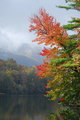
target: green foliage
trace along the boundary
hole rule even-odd
[[[72,9],[80,11],[80,0],[65,0],[66,2],[70,2],[72,3],[67,5],[69,6],[58,6],[59,8],[63,8],[67,10]]]
[[[78,23],[80,23],[80,18],[72,18],[72,20],[67,22],[72,23],[76,22],[75,23],[77,22]]]
[[[68,22],[71,23],[63,26],[63,27],[53,21],[54,19],[53,17],[46,13],[46,11],[41,9],[40,13],[39,11],[39,16],[35,16],[31,19],[32,21],[30,27],[30,31],[35,31],[36,29],[37,33],[36,31],[37,36],[34,42],[38,42],[38,44],[40,44],[44,43],[47,47],[48,44],[50,47],[49,49],[44,49],[40,55],[45,56],[46,56],[46,59],[42,65],[38,66],[38,72],[39,70],[38,77],[39,75],[42,79],[43,78],[47,77],[51,79],[49,80],[48,81],[47,88],[51,88],[50,89],[47,93],[47,95],[51,100],[55,100],[60,98],[64,98],[70,104],[74,102],[76,103],[76,105],[80,103],[80,94],[79,90],[80,84],[80,18],[72,18],[72,20]],[[77,0],[67,0],[67,2],[71,2],[68,7],[60,6],[58,7],[62,8],[78,10],[79,12],[80,8],[80,2]],[[67,29],[68,30],[72,30],[77,33],[72,35],[68,35]]]
[[[58,56],[57,60],[56,58],[52,60],[51,59],[51,63],[50,70],[52,74],[53,72],[53,75],[49,75],[53,78],[53,80],[48,82],[48,86],[52,88],[51,89],[50,92],[49,90],[47,96],[53,100],[60,98],[64,98],[67,102],[68,103],[70,104],[75,103],[75,105],[80,104],[80,93],[79,89],[80,85],[80,18],[72,18],[72,20],[68,22],[71,24],[63,25],[63,26],[65,30],[75,30],[76,32],[76,34],[70,35],[68,37],[70,41],[65,44],[65,47],[64,44],[62,46],[64,47],[58,52]],[[74,2],[68,5],[70,6],[57,6],[60,8],[64,8],[68,10],[71,9],[78,10],[79,12],[80,8],[80,1],[76,0],[71,0],[70,2]],[[69,119],[70,118],[65,118],[65,120]],[[56,118],[52,117],[55,119],[58,119]],[[68,3],[69,1],[69,0],[67,1]],[[71,118],[75,119],[74,118],[74,117]],[[71,115],[72,116],[72,112]]]
[[[58,6],[58,8],[65,8],[67,10],[71,9],[71,7],[63,6]]]
[[[80,120],[80,113],[79,108],[75,108],[74,110],[74,107],[70,108],[69,106],[63,106],[65,107],[61,107],[59,111],[57,112],[59,113],[51,113],[48,118],[48,120]]]
[[[72,29],[76,28],[80,27],[80,24],[66,24],[68,25],[63,25],[64,29],[69,30],[74,30]]]
[[[76,3],[80,2],[80,0],[64,0],[67,2],[76,2]]]
[[[77,35],[69,35],[69,39],[76,39],[77,37]]]
[[[36,94],[45,92],[45,88],[43,87],[46,85],[46,81],[45,79],[40,80],[38,76],[36,76],[36,69],[34,65],[32,68],[30,68],[23,66],[17,64],[15,60],[11,59],[8,60],[4,61],[5,60],[0,60],[0,93],[11,94]]]
[[[52,63],[56,65],[62,64],[66,61],[70,59],[68,58],[60,58],[52,60],[51,61]]]

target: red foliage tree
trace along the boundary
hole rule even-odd
[[[55,19],[53,18],[55,17],[49,16],[49,15],[44,9],[40,9],[38,17],[37,15],[32,18],[31,19],[30,32],[34,31],[36,34],[36,39],[32,41],[34,42],[38,42],[38,44],[40,44],[45,43],[43,44],[48,45],[52,48],[49,49],[45,48],[42,50],[42,54],[41,52],[40,55],[45,56],[50,60],[51,59],[55,59],[59,57],[58,55],[60,50],[65,47],[65,44],[69,41],[67,32],[65,30],[61,25],[60,27],[60,23],[57,23]],[[49,75],[50,69],[49,70],[50,63],[48,62],[43,62],[45,63],[39,66],[37,66],[38,71],[37,75],[40,76],[41,76],[41,78],[45,77]]]

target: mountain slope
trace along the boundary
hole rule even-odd
[[[23,65],[30,67],[34,65],[38,65],[42,63],[36,59],[27,57],[28,56],[18,55],[8,52],[6,52],[2,50],[0,50],[0,59],[6,60],[12,58],[15,60],[16,60],[17,63]]]

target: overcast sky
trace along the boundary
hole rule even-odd
[[[37,14],[40,8],[45,8],[46,10],[49,14],[54,16],[57,20],[59,22],[62,24],[67,24],[67,21],[71,19],[71,17],[79,16],[78,12],[73,10],[67,11],[64,9],[60,9],[55,7],[58,5],[65,5],[65,0],[0,0],[0,48],[4,48],[12,51],[18,49],[21,45],[26,44],[32,47],[34,47],[38,44],[30,42],[34,39],[34,37],[33,33],[29,33],[29,21],[30,17],[31,17],[35,14]]]

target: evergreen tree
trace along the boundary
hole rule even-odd
[[[60,98],[60,99],[64,98],[67,102],[72,103],[79,104],[80,102],[80,63],[80,18],[72,18],[72,21],[68,21],[71,23],[63,26],[63,27],[58,23],[56,22],[55,18],[49,15],[45,10],[41,9],[39,12],[39,15],[37,15],[32,18],[31,19],[30,31],[35,31],[35,32],[37,36],[34,42],[38,42],[38,44],[40,44],[44,43],[47,47],[48,44],[50,47],[49,49],[45,48],[39,55],[46,56],[46,59],[43,64],[37,67],[38,71],[37,75],[43,78],[47,77],[50,78],[46,87],[51,89],[46,93],[48,93],[47,96],[51,98],[53,100]],[[71,4],[69,5],[70,9],[78,10],[79,12],[80,5],[80,1],[78,0],[70,0]],[[71,30],[75,31],[75,34],[71,35],[68,35],[67,30]],[[60,7],[67,8],[63,6],[62,6],[58,6]],[[69,2],[69,0],[68,1],[65,2]]]

